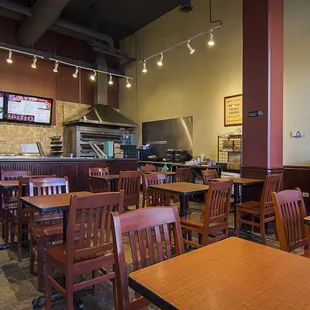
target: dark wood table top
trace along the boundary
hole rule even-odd
[[[70,201],[70,197],[75,194],[81,196],[88,195],[92,195],[92,192],[83,191],[81,192],[74,192],[62,194],[50,195],[33,196],[21,197],[22,202],[26,204],[26,205],[30,207],[38,210],[43,213],[46,212],[56,211],[60,211],[65,209],[69,207]]]
[[[119,179],[119,174],[110,174],[110,175],[94,176],[90,176],[90,178],[100,179],[107,180],[107,181],[110,180],[114,180]]]
[[[308,216],[304,218],[304,224],[309,225],[310,225],[310,216]]]
[[[13,188],[18,187],[19,181],[17,180],[8,180],[4,181],[0,181],[0,186],[4,188]]]
[[[149,188],[161,190],[173,193],[181,194],[186,195],[202,192],[204,192],[208,191],[209,186],[207,185],[198,184],[186,182],[177,182],[173,183],[169,183],[153,185],[149,185]]]
[[[247,185],[257,184],[264,183],[264,181],[263,179],[259,179],[243,178],[234,178],[224,177],[222,178],[216,178],[212,180],[215,181],[223,181],[232,180],[234,184],[242,185],[246,186]]]
[[[308,288],[310,284],[309,272],[310,268],[310,259],[237,238],[232,237],[216,243],[134,272],[129,275],[129,286],[145,297],[161,309],[243,309],[310,309],[310,302]]]

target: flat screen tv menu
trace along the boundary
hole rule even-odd
[[[39,98],[37,97],[26,96],[15,94],[8,94],[7,113],[7,119],[13,121],[28,122],[33,123],[50,124],[51,118],[52,100],[50,99]]]

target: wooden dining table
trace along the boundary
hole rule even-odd
[[[310,267],[310,259],[234,237],[216,243],[134,272],[129,275],[129,286],[161,309],[258,309],[310,309],[309,287],[310,283],[309,271]]]
[[[185,216],[186,216],[187,197],[190,195],[208,191],[209,186],[205,185],[187,182],[175,182],[173,183],[168,183],[153,185],[149,185],[149,188],[152,189],[178,194],[180,197],[180,217]]]
[[[116,184],[116,182],[119,178],[119,174],[111,174],[107,175],[96,175],[88,177],[91,179],[91,178],[99,180],[104,180],[110,182],[111,186],[111,191],[115,192],[117,187]]]

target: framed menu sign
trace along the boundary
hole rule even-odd
[[[240,94],[238,95],[224,97],[224,125],[225,127],[230,126],[238,126],[242,125],[242,95]]]

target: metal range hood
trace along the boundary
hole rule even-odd
[[[74,125],[93,124],[102,125],[115,126],[131,128],[137,127],[137,124],[127,118],[120,113],[116,111],[112,108],[104,104],[99,104],[99,103],[88,109],[87,113],[78,119],[72,120],[64,123],[64,125]]]
[[[123,115],[107,105],[108,81],[108,77],[106,74],[98,73],[97,76],[97,86],[95,90],[95,99],[94,106],[90,107],[85,115],[77,119],[65,122],[64,125],[83,125],[90,124],[94,125],[113,126],[132,128],[137,127],[137,124],[127,118]],[[97,63],[98,69],[106,71],[107,69],[106,63],[104,58],[97,58]]]

